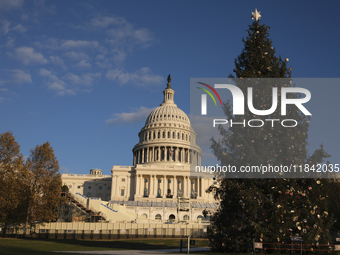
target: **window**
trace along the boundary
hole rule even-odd
[[[124,196],[125,190],[123,189],[121,189],[121,196]]]
[[[180,139],[180,135],[181,134],[177,133],[177,139]]]
[[[102,190],[102,186],[99,186],[99,190]]]
[[[111,190],[111,186],[108,186],[108,190]]]
[[[178,184],[182,183],[181,182],[181,180],[178,180]]]
[[[145,178],[144,182],[147,183],[148,181],[149,180]]]
[[[82,187],[80,186],[76,187],[79,189]]]
[[[184,215],[183,220],[189,220],[189,216],[188,215]]]
[[[162,218],[160,214],[157,214],[155,217],[156,220],[161,220]]]
[[[163,131],[163,138],[165,138],[165,131]]]
[[[161,189],[158,189],[157,192],[157,197],[161,197]]]
[[[168,180],[169,185],[171,182],[171,180]]]
[[[158,179],[158,183],[161,183],[161,179]]]
[[[144,214],[141,215],[141,218],[144,219],[149,218],[146,216],[148,215],[144,213]]]
[[[194,199],[195,198],[195,194],[194,190],[191,190],[191,198]]]
[[[170,138],[170,132],[168,132],[168,138]]]
[[[121,181],[124,182],[125,182],[125,178],[122,178]]]
[[[146,187],[144,190],[144,197],[148,197],[148,191]]]
[[[89,191],[87,194],[87,197],[91,197],[92,195]]]
[[[191,182],[191,184],[194,184],[195,183],[193,179]]]
[[[72,188],[72,185],[67,186],[70,188]]]
[[[91,186],[88,186],[88,189],[91,189]]]
[[[160,138],[160,130],[158,133],[158,138]]]
[[[173,132],[173,137],[171,138],[175,139],[175,132]]]

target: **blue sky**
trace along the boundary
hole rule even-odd
[[[340,5],[339,1],[241,1],[162,1],[44,1],[0,0],[0,101],[1,113],[0,132],[12,131],[20,145],[23,156],[28,156],[30,149],[47,141],[51,144],[59,161],[61,173],[89,173],[90,168],[101,168],[104,174],[110,174],[111,165],[132,165],[132,148],[138,141],[138,134],[151,110],[162,102],[167,75],[171,74],[176,104],[188,114],[190,110],[189,96],[190,78],[212,78],[227,77],[234,67],[234,60],[243,48],[242,38],[246,36],[246,31],[252,22],[251,13],[257,8],[262,14],[261,22],[271,27],[270,36],[277,53],[284,58],[288,57],[292,70],[293,77],[308,78],[338,78],[340,53],[338,46],[340,39],[339,29],[340,19],[338,12]],[[330,154],[337,155],[337,139],[330,143],[324,142],[325,148]],[[315,147],[324,141],[310,140],[311,148]],[[310,130],[316,134],[322,130]]]

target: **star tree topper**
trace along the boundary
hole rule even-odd
[[[252,19],[255,19],[257,22],[261,17],[260,12],[257,11],[257,9],[255,9],[255,12],[252,12]]]

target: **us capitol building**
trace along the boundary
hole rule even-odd
[[[171,78],[169,74],[167,88],[163,91],[164,99],[161,105],[150,113],[146,120],[145,124],[139,133],[139,141],[133,148],[133,166],[114,165],[111,171],[113,175],[102,175],[102,169],[91,169],[89,175],[83,174],[62,174],[63,184],[67,185],[71,194],[87,203],[87,207],[92,206],[95,210],[103,212],[107,220],[113,221],[128,220],[140,222],[167,221],[199,221],[203,219],[202,211],[206,209],[214,211],[218,206],[218,201],[214,199],[214,194],[205,192],[215,182],[212,178],[203,178],[190,171],[190,165],[200,165],[202,151],[196,143],[196,134],[191,126],[189,118],[174,102],[174,91],[171,86]]]

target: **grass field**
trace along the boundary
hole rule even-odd
[[[54,251],[91,251],[98,250],[96,251],[105,250],[130,250],[167,249],[179,248],[180,243],[180,239],[134,239],[102,240],[58,240],[48,239],[44,240],[32,239],[8,238],[0,238],[0,254],[12,255],[17,254],[38,255],[57,254],[59,253],[51,253]],[[208,247],[208,241],[204,239],[193,239],[196,240],[196,245],[191,247]],[[60,253],[64,255],[69,253]],[[182,240],[186,240],[184,237]]]

